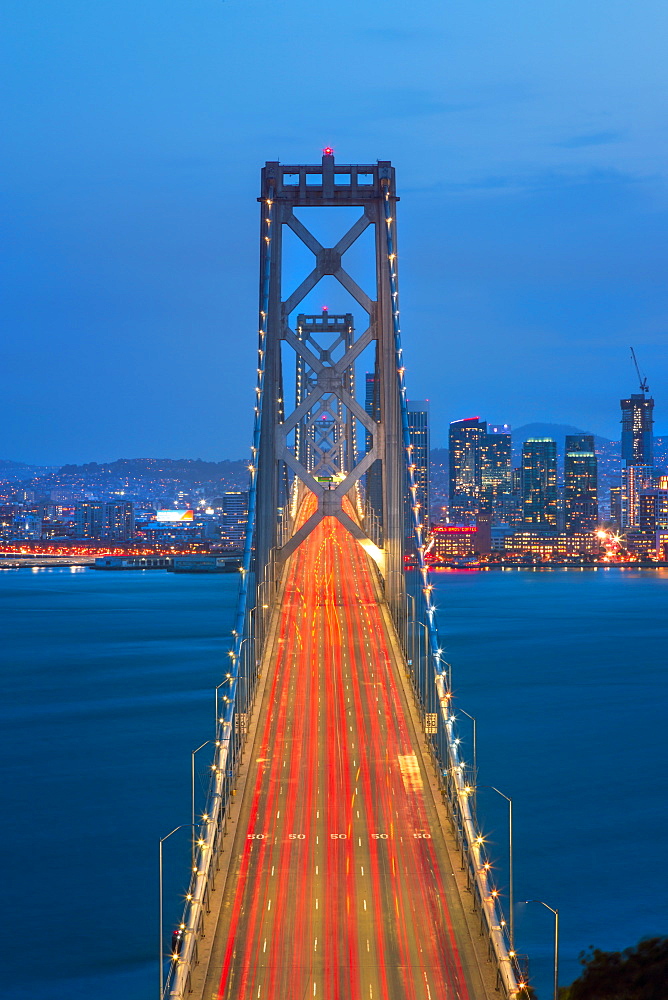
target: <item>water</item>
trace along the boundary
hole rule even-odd
[[[442,571],[435,574],[442,644],[453,667],[458,704],[477,719],[479,783],[496,786],[513,800],[515,900],[539,899],[560,910],[560,983],[571,982],[579,973],[578,954],[591,945],[608,950],[628,947],[644,936],[668,933],[668,877],[663,859],[668,855],[668,745],[665,738],[668,685],[668,572],[612,569],[600,571],[515,571],[480,573]],[[515,906],[517,951],[530,953],[540,998],[551,997],[554,916],[538,904]],[[508,805],[490,789],[479,794],[503,882],[507,865]],[[472,727],[461,719],[471,758]]]
[[[8,1000],[143,1000],[157,992],[157,841],[190,815],[190,752],[212,734],[214,685],[220,681],[236,594],[237,576],[178,576],[157,571],[112,573],[59,570],[0,572],[2,786],[4,807],[0,828],[6,948],[12,943],[2,989]],[[496,786],[514,800],[515,899],[539,898],[560,909],[562,983],[578,974],[577,954],[589,945],[623,949],[644,935],[666,933],[668,826],[665,725],[668,574],[612,570],[604,572],[442,572],[435,575],[441,629],[461,708],[476,716],[480,783]],[[517,950],[530,952],[542,999],[550,996],[552,917],[542,906],[516,907]],[[490,790],[480,790],[480,802],[502,885],[506,867],[507,803]],[[168,896],[177,898],[187,875],[187,829],[165,843],[165,879]],[[198,790],[207,765],[207,747],[198,756]],[[471,732],[462,716],[462,731],[471,754]]]
[[[3,639],[1,725],[4,812],[1,829],[6,948],[11,938],[11,958],[2,977],[10,1000],[144,999],[157,993],[157,951],[158,839],[190,818],[190,752],[213,733],[214,687],[221,677],[238,580],[236,576],[179,576],[159,571],[114,572],[50,570],[37,573],[23,570],[0,572],[0,622]],[[188,872],[177,834],[165,848],[168,889],[178,891]]]

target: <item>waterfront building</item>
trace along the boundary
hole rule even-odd
[[[455,558],[470,556],[477,551],[477,544],[476,540],[477,530],[475,526],[467,525],[433,525],[431,536],[433,541],[432,552],[436,561],[444,561]]]
[[[494,540],[494,548],[508,555],[541,559],[558,559],[597,555],[600,550],[600,543],[594,532],[576,532],[571,534],[553,531],[520,530]]]
[[[642,532],[654,535],[658,532],[668,531],[668,477],[663,476],[659,478],[658,485],[640,490],[638,498],[638,527]]]
[[[132,502],[113,502],[85,501],[76,505],[74,521],[74,537],[82,539],[101,539],[113,541],[126,541],[134,537],[135,531],[134,507]]]
[[[570,533],[595,528],[598,520],[597,475],[597,460],[595,452],[593,435],[567,435],[565,442],[565,459],[564,463],[565,485],[564,498],[565,530]]]
[[[620,400],[622,418],[621,445],[621,454],[626,466],[653,466],[653,417],[654,399],[642,393],[634,393],[629,398]]]
[[[526,441],[523,446],[522,455],[522,512],[524,525],[542,530],[554,530],[557,526],[557,471],[556,442],[550,438],[534,438]]]

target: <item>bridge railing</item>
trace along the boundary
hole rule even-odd
[[[403,351],[401,346],[397,258],[392,235],[392,202],[389,185],[385,185],[384,196],[387,254],[398,392],[401,410],[407,501],[411,516],[412,538],[407,550],[404,577],[407,583],[405,606],[392,601],[390,608],[407,658],[421,711],[424,732],[436,761],[439,778],[459,845],[476,907],[489,942],[489,953],[496,966],[498,985],[508,998],[516,998],[526,986],[500,905],[500,894],[491,877],[491,865],[471,804],[472,786],[467,783],[466,767],[460,756],[461,740],[457,732],[453,703],[451,667],[445,661],[440,647],[426,555],[426,541],[424,537],[409,425]],[[416,637],[416,632],[423,632],[423,646]]]
[[[464,759],[456,716],[455,701],[452,688],[452,671],[439,646],[433,649],[434,634],[438,643],[434,611],[430,612],[422,584],[422,576],[416,568],[407,568],[405,575],[407,588],[405,609],[393,615],[398,636],[405,656],[407,672],[413,691],[420,718],[422,734],[429,749],[460,854],[462,870],[466,872],[475,911],[480,914],[481,930],[489,940],[489,956],[497,968],[497,984],[507,998],[520,997],[527,985],[527,979],[511,938],[511,923],[503,912],[502,895],[493,875],[496,866],[487,848],[485,837],[480,828],[474,803],[478,777],[471,762]],[[512,887],[508,888],[512,906]]]

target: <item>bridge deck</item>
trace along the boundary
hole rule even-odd
[[[228,1000],[407,1000],[451,998],[477,1000],[484,995],[450,862],[399,676],[397,658],[377,598],[369,558],[336,519],[326,517],[291,558],[287,571],[273,664],[269,675],[203,996]]]

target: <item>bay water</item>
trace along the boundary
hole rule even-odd
[[[213,735],[214,688],[223,676],[237,586],[237,576],[176,575],[160,571],[111,572],[51,569],[0,571],[0,759],[3,807],[0,830],[5,956],[2,995],[11,1000],[144,1000],[158,993],[158,840],[184,824],[164,845],[165,921],[176,920],[187,877],[192,751]],[[442,644],[451,666],[466,757],[473,758],[472,715],[477,720],[478,808],[507,904],[508,804],[493,788],[512,798],[516,945],[528,954],[540,998],[550,998],[554,917],[533,898],[560,909],[561,983],[578,975],[578,954],[591,944],[607,949],[627,947],[643,936],[668,933],[668,822],[666,708],[668,689],[668,573],[612,569],[592,571],[439,571],[434,574]],[[209,745],[196,756],[196,795],[203,799]]]

